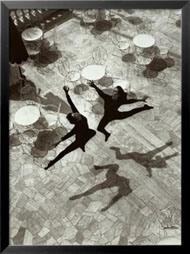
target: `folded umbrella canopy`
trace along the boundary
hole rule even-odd
[[[26,78],[22,73],[20,65],[24,63],[28,58],[29,56],[26,49],[21,37],[21,35],[17,29],[11,17],[9,15],[9,63],[13,66],[10,70],[10,83],[11,89],[10,93],[11,97],[9,98],[13,98],[15,94],[17,94],[16,98],[21,99],[22,97],[22,88],[25,86]]]
[[[21,35],[18,31],[11,17],[9,17],[9,50],[10,48],[9,55],[9,61],[11,64],[15,64],[19,65],[26,61],[27,60],[29,56],[22,40]]]

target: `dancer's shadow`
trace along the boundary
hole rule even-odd
[[[105,211],[108,209],[124,196],[128,196],[132,191],[129,184],[129,179],[126,178],[117,174],[117,172],[119,169],[119,165],[115,164],[107,164],[109,165],[99,166],[94,166],[95,171],[96,170],[103,169],[108,169],[107,173],[106,174],[106,180],[101,183],[98,184],[86,191],[80,194],[70,197],[70,200],[73,200],[81,198],[84,196],[87,196],[92,194],[98,191],[99,190],[105,189],[107,188],[118,187],[118,192],[111,200],[108,205],[101,209],[101,211]]]
[[[169,156],[162,157],[159,155],[155,156],[158,153],[162,151],[172,144],[172,142],[169,142],[164,145],[160,147],[146,153],[130,152],[131,153],[121,154],[120,149],[121,148],[115,147],[110,147],[110,149],[114,150],[116,153],[116,158],[119,160],[126,160],[131,159],[145,167],[148,172],[148,176],[151,177],[152,175],[152,168],[163,168],[167,166],[167,165],[166,161],[173,157],[177,156],[179,154],[176,152],[171,155],[167,155]]]

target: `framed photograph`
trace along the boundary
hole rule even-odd
[[[190,15],[190,1],[165,1],[1,1],[1,200],[1,252],[6,253],[102,253],[106,252],[115,253],[126,251],[129,246],[168,246],[183,247],[183,241],[181,229],[182,219],[182,171],[188,171],[188,164],[189,96]]]

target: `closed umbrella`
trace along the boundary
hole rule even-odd
[[[9,55],[9,62],[14,65],[17,65],[20,73],[21,78],[24,78],[21,71],[20,65],[25,62],[28,58],[29,56],[27,52],[23,42],[21,36],[14,23],[11,17],[9,17]]]

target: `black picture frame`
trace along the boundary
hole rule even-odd
[[[190,105],[189,101],[190,89],[190,66],[189,62],[190,50],[190,1],[183,1],[179,0],[175,1],[171,0],[164,1],[160,0],[155,1],[151,0],[127,1],[128,0],[118,1],[104,0],[88,1],[90,0],[82,1],[78,0],[72,1],[65,1],[62,0],[58,1],[1,1],[1,67],[1,114],[0,139],[1,149],[0,154],[1,168],[0,172],[1,176],[1,184],[0,207],[1,216],[0,235],[0,251],[4,253],[52,253],[125,253],[129,250],[138,248],[140,246],[9,246],[9,84],[9,32],[9,24],[8,17],[10,9],[29,8],[27,9],[40,8],[60,9],[75,8],[110,8],[155,9],[177,9],[182,8],[182,170],[183,174],[182,179],[182,184],[183,188],[182,193],[183,198],[182,203],[182,209],[184,209],[185,178],[187,179],[188,175],[184,176],[188,172],[189,153],[188,148],[189,132],[189,121]],[[159,251],[162,246],[158,246],[158,250],[155,246],[141,246],[146,252],[148,249],[152,252],[152,248]],[[182,247],[186,245],[185,236],[182,232],[182,246],[175,246],[180,252]],[[183,227],[184,225],[185,210],[183,210]],[[165,246],[168,247],[175,247],[173,246]]]

